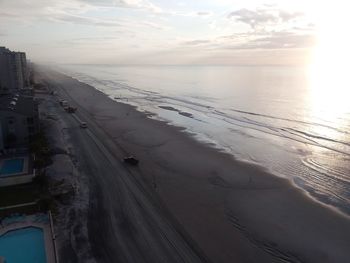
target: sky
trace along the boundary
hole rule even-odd
[[[25,51],[29,59],[38,62],[106,64],[156,64],[245,65],[291,65],[308,63],[313,50],[318,41],[317,34],[322,16],[329,10],[328,2],[301,0],[265,0],[184,0],[180,1],[168,0],[24,0],[0,0],[0,46],[5,46],[13,50]]]

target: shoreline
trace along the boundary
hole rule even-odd
[[[347,173],[342,171],[340,176],[333,172],[331,168],[347,171],[346,164],[343,160],[346,156],[340,155],[333,159],[340,161],[334,164],[332,159],[327,159],[328,151],[340,154],[346,154],[341,151],[321,145],[309,143],[304,144],[301,139],[288,136],[283,132],[294,128],[276,125],[276,129],[281,131],[276,134],[265,134],[266,130],[263,134],[254,135],[255,131],[259,133],[259,127],[252,128],[252,132],[238,129],[234,132],[229,131],[232,127],[217,128],[217,122],[227,122],[218,116],[210,116],[221,108],[208,106],[204,100],[200,104],[182,99],[160,93],[155,100],[150,94],[150,98],[138,99],[137,93],[142,96],[143,92],[149,94],[155,91],[144,90],[125,81],[113,80],[113,78],[103,78],[99,81],[95,74],[79,73],[61,68],[57,68],[59,72],[80,82],[91,86],[101,92],[114,101],[135,107],[139,111],[146,114],[152,119],[161,121],[177,128],[184,129],[184,133],[189,134],[192,138],[221,152],[227,153],[235,158],[236,160],[261,167],[269,173],[289,180],[296,187],[302,190],[313,200],[350,217],[350,208],[348,200],[348,191],[343,191],[344,181],[347,182]],[[314,125],[322,125],[317,123],[304,121],[299,119],[285,118],[273,114],[269,115],[260,114],[256,112],[242,111],[234,107],[233,111],[246,114],[276,119],[284,121]],[[207,111],[190,107],[197,105],[203,108],[209,107],[216,110]],[[230,119],[229,123],[240,116],[230,116],[226,111],[225,115]],[[269,148],[268,154],[259,149]],[[181,105],[181,101],[186,101],[189,105]],[[306,132],[304,140],[309,140]],[[135,98],[134,97],[133,90],[137,90]],[[320,149],[327,152],[318,153]],[[303,130],[300,126],[298,132]],[[212,117],[207,120],[207,115]],[[213,128],[208,124],[213,123]]]
[[[285,260],[292,262],[306,261],[315,262],[346,262],[350,254],[347,250],[350,239],[350,221],[348,217],[312,199],[301,190],[292,184],[291,180],[280,178],[254,165],[245,163],[196,140],[182,129],[154,119],[148,118],[147,114],[137,111],[134,106],[118,102],[93,87],[62,74],[50,72],[45,76],[58,84],[77,102],[112,139],[118,146],[141,159],[140,169],[144,180],[150,185],[165,204],[170,212],[211,259],[215,259],[219,262],[241,261],[278,262]],[[184,152],[191,156],[191,160],[183,154]],[[322,247],[317,246],[321,240]],[[323,260],[326,255],[329,260]]]
[[[209,138],[204,138],[202,134],[191,130],[185,127],[179,126],[174,122],[170,120],[163,118],[159,116],[155,113],[145,110],[136,104],[131,104],[126,102],[122,99],[117,99],[111,95],[109,95],[102,90],[94,87],[93,85],[86,83],[78,78],[71,76],[68,74],[55,69],[54,70],[68,78],[70,78],[78,82],[88,86],[101,93],[109,99],[116,103],[119,103],[131,107],[138,112],[145,115],[148,118],[157,121],[161,122],[174,128],[181,131],[184,135],[189,137],[199,143],[216,151],[220,153],[226,154],[232,157],[235,161],[247,164],[248,166],[252,166],[257,168],[264,172],[268,173],[272,176],[276,176],[279,178],[285,179],[294,187],[302,191],[308,198],[317,203],[336,213],[340,213],[340,214],[349,218],[350,220],[350,214],[345,212],[341,208],[320,200],[304,188],[299,185],[292,179],[283,174],[279,174],[266,167],[262,164],[251,160],[238,157],[234,154],[216,142],[214,141],[210,141]],[[164,109],[181,113],[181,111],[170,106],[161,105],[157,107]]]

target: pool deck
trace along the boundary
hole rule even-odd
[[[1,236],[10,231],[18,230],[18,229],[30,227],[35,227],[43,229],[45,245],[46,258],[46,262],[49,263],[58,263],[56,261],[54,247],[54,242],[55,242],[51,228],[50,224],[47,224],[35,222],[20,222],[18,223],[14,223],[4,227],[0,224],[0,236]]]

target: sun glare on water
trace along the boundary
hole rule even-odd
[[[342,1],[334,1],[331,6],[326,6],[321,4],[315,8],[319,8],[316,21],[317,31],[317,44],[313,52],[312,62],[309,69],[310,91],[310,105],[314,114],[321,119],[328,120],[336,124],[336,126],[344,126],[345,123],[341,123],[344,115],[350,113],[350,69],[349,65],[350,59],[350,36],[347,28],[350,23],[350,17],[348,13],[350,2]]]

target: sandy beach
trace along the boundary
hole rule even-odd
[[[96,135],[118,156],[135,155],[140,161],[136,174],[153,196],[155,201],[173,220],[176,227],[181,228],[206,256],[212,262],[338,262],[349,262],[350,254],[350,218],[312,199],[286,179],[271,174],[262,168],[236,160],[230,155],[220,152],[209,145],[197,141],[182,129],[151,118],[145,113],[138,112],[134,107],[113,100],[94,88],[62,74],[39,67],[39,73],[52,90],[56,90],[61,97],[65,98],[76,105],[79,111],[104,132]],[[90,235],[90,239],[96,238]]]

